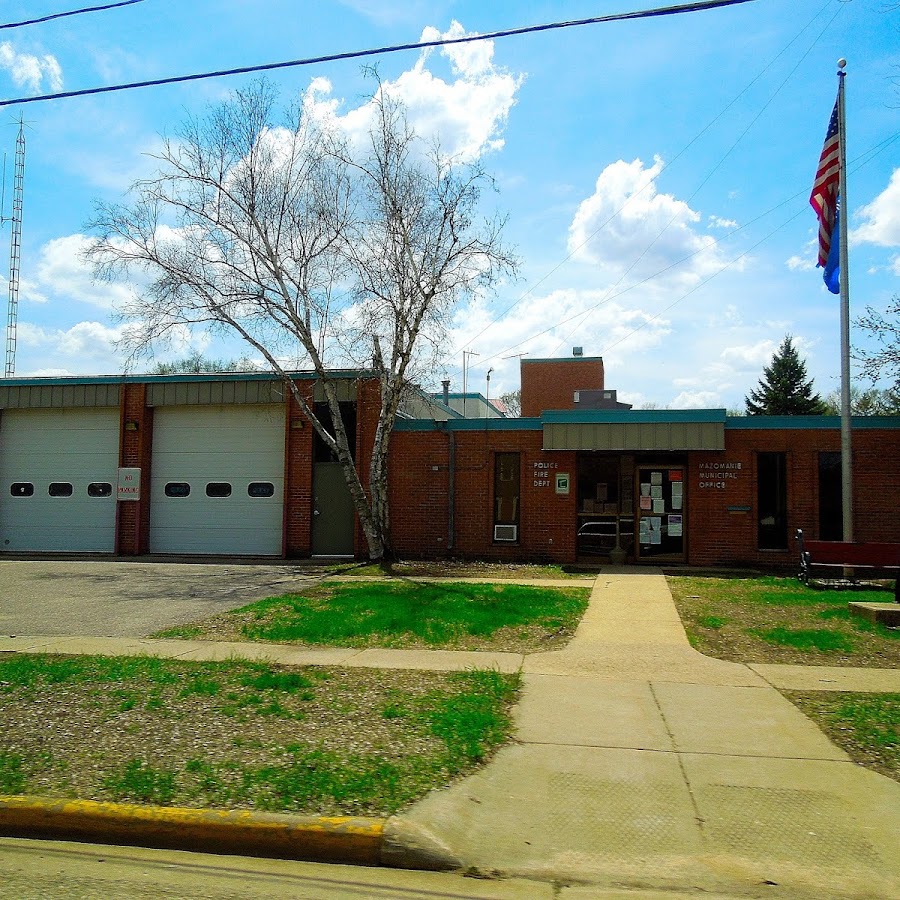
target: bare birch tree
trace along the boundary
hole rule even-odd
[[[132,296],[118,312],[128,325],[123,346],[136,357],[189,329],[201,328],[236,333],[264,358],[341,465],[373,560],[391,555],[387,468],[390,437],[405,390],[440,343],[453,308],[461,298],[492,286],[515,262],[500,242],[501,220],[477,220],[482,190],[490,182],[483,169],[448,158],[413,132],[401,103],[379,87],[374,100],[375,114],[366,140],[358,147],[307,114],[302,102],[282,113],[271,85],[260,81],[199,118],[187,121],[157,156],[158,174],[133,184],[126,204],[99,204],[91,227],[97,236],[87,253],[98,278],[131,278]],[[343,422],[332,368],[336,360],[353,362],[372,372],[381,384],[381,405],[367,485],[360,476]],[[332,420],[323,423],[298,389],[284,360],[298,354],[318,374]]]

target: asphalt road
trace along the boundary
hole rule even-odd
[[[251,601],[296,590],[319,580],[324,572],[313,565],[174,562],[137,562],[114,560],[17,560],[0,560],[0,634],[69,635],[120,637],[144,637],[161,629],[205,618],[243,605]]]
[[[0,898],[15,900],[110,900],[117,897],[132,900],[289,900],[548,900],[560,896],[552,885],[514,879],[487,881],[451,874],[206,855],[174,851],[0,838]],[[620,892],[572,893],[572,899],[621,897]]]

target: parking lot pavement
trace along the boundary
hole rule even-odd
[[[0,560],[0,634],[23,634],[140,637],[168,627],[194,621],[235,608],[257,599],[297,590],[319,580],[327,571],[308,564],[262,563],[137,562],[116,560],[14,560]]]

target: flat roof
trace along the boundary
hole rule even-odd
[[[270,371],[254,372],[231,372],[152,374],[126,374],[83,376],[57,376],[7,377],[0,379],[0,386],[41,386],[92,385],[116,383],[157,383],[170,381],[201,382],[232,380],[239,381],[282,380],[279,375]],[[347,370],[331,370],[328,375],[335,380],[376,377],[371,370]],[[292,378],[299,380],[315,380],[320,378],[315,371],[305,370],[285,372]]]

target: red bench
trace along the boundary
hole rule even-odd
[[[844,577],[843,569],[852,569],[856,573],[864,570],[866,575],[879,577],[895,578],[895,601],[900,602],[900,543],[852,542],[805,540],[801,529],[797,529],[797,537],[800,553],[800,570],[797,577],[804,583],[808,583],[813,568],[833,569],[841,570],[838,577]]]

